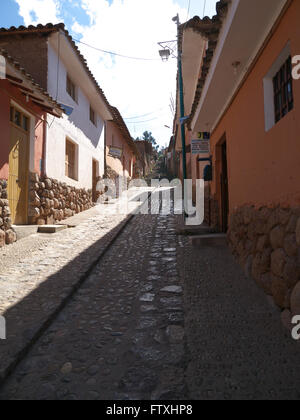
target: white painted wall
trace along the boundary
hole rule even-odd
[[[84,86],[80,86],[77,82],[77,103],[70,97],[66,90],[66,86],[67,72],[71,78],[77,69],[64,62],[64,56],[61,52],[59,67],[59,71],[57,73],[58,63],[58,55],[49,42],[48,44],[48,91],[53,98],[59,103],[67,104],[75,109],[70,117],[65,116],[60,119],[48,115],[46,166],[46,170],[47,176],[76,187],[90,189],[92,188],[92,164],[93,158],[99,162],[99,175],[104,175],[104,161],[105,125],[103,120],[97,113],[97,127],[90,120],[90,100],[84,92]],[[78,145],[78,180],[74,180],[65,176],[65,146],[67,137],[72,141]]]

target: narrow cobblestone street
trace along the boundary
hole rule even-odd
[[[44,399],[48,398],[71,399],[144,399],[172,398],[177,399],[187,397],[184,376],[187,361],[184,340],[183,288],[177,272],[177,253],[178,243],[175,229],[176,221],[174,217],[145,215],[139,215],[130,223],[70,303],[62,312],[58,318],[38,342],[17,370],[1,393],[2,398]]]
[[[179,216],[159,215],[136,215],[128,224],[79,289],[8,379],[0,391],[0,399],[118,400],[253,399],[300,399],[299,354],[300,348],[285,331],[280,322],[280,314],[272,308],[253,282],[245,277],[226,247],[213,247],[193,248],[188,238],[175,234]],[[57,293],[61,293],[60,286],[56,283]]]

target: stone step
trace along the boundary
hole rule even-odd
[[[191,237],[191,241],[193,246],[196,247],[206,247],[227,246],[227,235],[225,234],[202,234],[204,235],[195,236]]]
[[[177,234],[187,236],[196,236],[208,234],[214,234],[217,232],[212,228],[211,228],[207,225],[204,224],[199,226],[195,226],[179,225],[177,228]]]
[[[38,231],[39,233],[48,234],[53,234],[59,232],[68,228],[68,226],[66,225],[41,225],[43,226],[38,226]]]
[[[13,225],[13,228],[16,233],[17,237],[17,240],[19,240],[35,234],[38,232],[38,226],[36,225]]]

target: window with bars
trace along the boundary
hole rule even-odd
[[[275,112],[275,122],[278,122],[293,109],[294,105],[293,90],[292,67],[292,60],[290,56],[283,65],[273,79],[274,96]]]
[[[70,141],[71,140],[66,139],[66,143],[65,164],[65,175],[70,178],[76,180],[77,176],[76,159],[76,151],[77,145]]]

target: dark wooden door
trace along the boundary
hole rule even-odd
[[[227,145],[226,140],[222,145],[222,163],[221,182],[221,186],[222,216],[222,231],[226,233],[228,229],[229,206],[229,201],[228,178],[228,173],[227,150]]]

